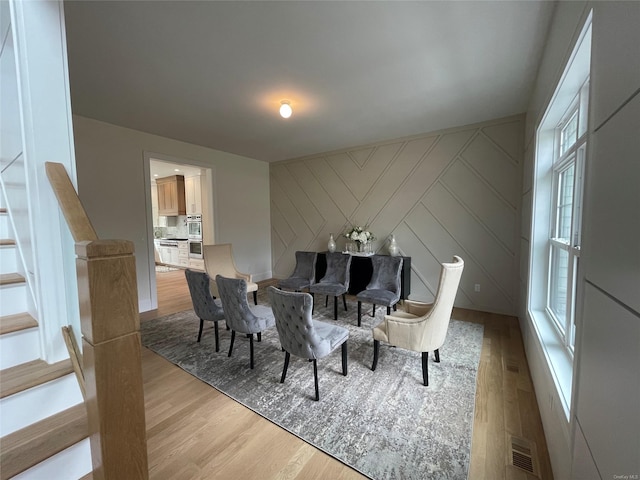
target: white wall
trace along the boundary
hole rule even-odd
[[[339,249],[343,249],[346,239],[340,236],[350,224],[369,224],[370,229],[378,238],[375,245],[379,251],[386,254],[386,240],[393,232],[403,255],[412,257],[411,299],[431,301],[437,289],[441,262],[450,261],[454,253],[465,259],[465,269],[456,300],[456,306],[497,313],[516,314],[518,302],[520,203],[524,117],[514,116],[426,134],[271,164],[272,234],[274,275],[281,278],[290,274],[294,267],[296,250],[326,250],[329,234],[333,233]],[[480,292],[475,291],[475,284],[480,284]]]
[[[521,240],[523,257],[529,251],[531,206],[532,171],[535,149],[535,133],[588,13],[593,7],[593,21],[589,140],[586,170],[585,202],[578,306],[576,347],[571,418],[568,428],[559,409],[560,401],[534,329],[527,316],[525,301],[521,304],[520,317],[527,356],[535,387],[555,478],[636,478],[623,475],[640,475],[640,418],[637,407],[640,402],[640,382],[637,368],[640,363],[640,301],[638,295],[640,288],[640,191],[637,187],[640,176],[640,46],[640,2],[558,2],[528,112],[525,142],[525,164],[523,184],[523,224]],[[526,262],[523,263],[521,291],[523,298],[527,288]]]
[[[269,201],[269,167],[267,163],[113,125],[79,116],[73,116],[79,195],[99,237],[132,240],[135,246],[140,311],[144,311],[157,307],[152,302],[151,288],[155,288],[153,261],[153,232],[149,230],[151,211],[151,204],[145,189],[145,152],[157,153],[213,169],[216,175],[209,187],[214,194],[216,232],[216,243],[232,242],[238,268],[260,280],[271,277],[271,259]]]

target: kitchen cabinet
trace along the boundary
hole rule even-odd
[[[189,268],[203,271],[205,270],[204,261],[205,260],[201,259],[190,258],[189,261]]]
[[[152,216],[153,222],[153,226],[155,227],[159,226],[159,222],[158,217],[159,217],[158,208],[158,193],[157,184],[154,182],[152,182],[151,189]]]
[[[202,199],[201,176],[193,176],[185,178],[186,210],[187,214],[202,214]]]
[[[168,240],[155,239],[154,243],[157,254],[156,262],[171,266],[183,267],[186,268],[190,266],[189,257],[189,242],[186,240]],[[167,243],[173,243],[170,245]]]
[[[189,241],[179,241],[177,251],[178,249],[177,261],[177,265],[184,267],[189,267]]]
[[[186,215],[185,192],[185,187],[184,176],[178,175],[156,179],[158,206],[158,215],[163,216],[169,216]]]

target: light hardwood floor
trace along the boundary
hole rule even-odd
[[[142,353],[150,479],[290,479],[305,480],[336,479],[341,480],[366,478],[333,458],[309,445],[183,371],[144,347]],[[469,479],[516,480],[553,479],[538,408],[524,352],[518,321],[512,317],[460,309],[456,309],[456,318],[484,324],[484,338],[478,376]],[[157,273],[159,309],[141,315],[141,321],[150,321],[161,316],[191,308],[191,302],[183,271]],[[539,462],[538,477],[509,465],[509,443],[512,435],[534,443]]]

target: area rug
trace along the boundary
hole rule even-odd
[[[232,358],[227,358],[230,336],[222,321],[220,332],[220,352],[215,352],[213,327],[206,328],[201,343],[196,342],[199,320],[191,310],[141,323],[142,344],[262,416],[372,479],[388,480],[466,479],[468,475],[477,373],[483,335],[482,325],[452,319],[445,344],[440,350],[441,363],[434,363],[432,354],[429,363],[429,387],[422,386],[421,353],[406,351],[381,344],[378,366],[375,372],[370,370],[373,352],[371,328],[382,320],[386,309],[378,308],[376,318],[363,314],[362,327],[356,327],[355,302],[349,302],[349,314],[340,307],[338,323],[349,329],[348,352],[348,376],[342,376],[340,349],[318,362],[320,401],[314,402],[313,365],[307,361],[292,356],[285,383],[279,384],[284,360],[276,329],[272,328],[263,333],[261,342],[255,342],[255,369],[249,370],[249,343],[245,336],[236,336]],[[321,307],[317,304],[314,318],[334,323],[332,301],[326,309],[323,301]],[[261,304],[266,304],[265,295],[261,295]]]

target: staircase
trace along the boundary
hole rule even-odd
[[[41,342],[38,322],[28,312],[27,287],[24,276],[20,274],[17,248],[6,208],[0,208],[0,446],[0,480],[12,478],[21,479],[68,479],[73,480],[91,478],[92,465],[85,405],[69,359],[50,365],[41,359]]]

